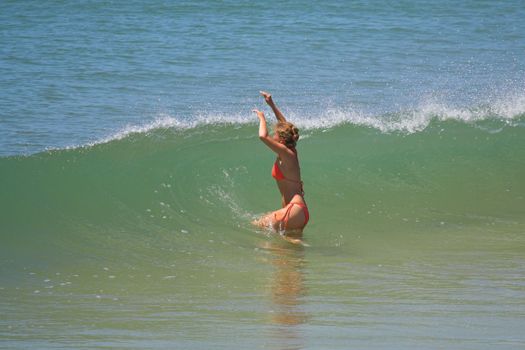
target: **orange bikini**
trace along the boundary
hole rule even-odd
[[[282,180],[286,180],[279,167],[278,166],[278,160],[276,160],[273,166],[272,171],[272,177],[278,181]]]
[[[287,209],[282,219],[284,223],[285,230],[289,219],[291,210],[293,205],[297,205],[302,208],[304,213],[305,219],[304,226],[308,223],[309,219],[309,214],[308,209],[306,205],[300,202],[291,202],[287,205]],[[285,180],[297,183],[301,185],[301,196],[304,197],[303,184],[304,182],[286,178],[281,171],[278,165],[278,160],[276,160],[273,166],[272,171],[272,177],[279,181]]]

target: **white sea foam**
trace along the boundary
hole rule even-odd
[[[165,114],[161,114],[159,117],[152,121],[139,125],[129,125],[113,134],[88,144],[88,146],[110,142],[110,141],[122,139],[132,134],[142,133],[146,133],[153,130],[162,129],[170,129],[172,128],[182,130],[195,128],[199,126],[212,125],[230,125],[245,124],[253,122],[253,118],[249,118],[240,114],[236,115],[216,114],[201,114],[191,118],[182,118]]]
[[[453,120],[465,123],[474,123],[487,120],[499,120],[511,125],[513,121],[525,115],[525,95],[515,95],[503,99],[499,99],[487,104],[474,107],[458,107],[430,99],[423,101],[415,108],[408,110],[403,110],[392,113],[387,113],[378,116],[358,111],[352,108],[328,109],[318,118],[299,119],[296,125],[309,129],[328,128],[343,124],[349,124],[373,128],[385,133],[392,132],[399,132],[414,133],[426,129],[432,121],[442,121]]]
[[[373,128],[385,133],[392,132],[399,132],[414,133],[426,129],[432,121],[442,121],[453,120],[465,123],[474,123],[487,120],[499,120],[511,125],[515,119],[525,116],[525,95],[517,95],[497,100],[491,103],[474,107],[458,107],[430,99],[423,101],[415,108],[408,110],[403,110],[378,116],[358,111],[352,108],[329,109],[318,118],[299,120],[296,125],[310,129],[328,128],[343,124],[349,124]]]
[[[427,128],[432,121],[442,121],[453,120],[466,123],[474,123],[487,120],[498,120],[514,126],[513,121],[525,115],[525,94],[521,93],[501,98],[479,106],[471,107],[452,106],[437,100],[429,99],[424,100],[415,108],[377,115],[361,111],[353,107],[328,108],[317,115],[306,115],[300,112],[288,111],[288,116],[299,128],[307,130],[328,129],[341,125],[347,124],[372,128],[385,133],[396,132],[412,133],[419,132]],[[256,119],[251,111],[233,114],[209,113],[202,113],[189,118],[165,114],[161,114],[152,121],[137,125],[128,125],[112,134],[81,146],[71,146],[66,148],[90,147],[98,144],[102,144],[121,139],[133,134],[145,134],[154,130],[170,129],[185,130],[208,125],[237,125],[256,124]]]

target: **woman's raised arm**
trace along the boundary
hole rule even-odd
[[[272,97],[270,93],[264,91],[260,91],[260,93],[264,98],[266,102],[272,109],[278,121],[282,122],[286,122],[286,119],[279,109],[277,107],[273,101]]]
[[[284,144],[278,142],[274,139],[268,135],[267,127],[265,118],[264,113],[254,108],[253,112],[255,112],[259,119],[259,137],[261,141],[267,145],[270,149],[276,153],[281,156],[293,155],[293,152],[287,148]]]

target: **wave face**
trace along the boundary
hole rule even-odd
[[[1,189],[2,197],[0,201],[2,243],[2,256],[60,256],[65,250],[70,255],[109,257],[116,253],[110,247],[115,243],[130,245],[143,243],[144,237],[162,237],[195,247],[217,235],[224,239],[242,240],[253,231],[248,221],[261,213],[278,208],[278,193],[269,170],[274,156],[256,139],[256,125],[240,123],[210,124],[185,128],[157,127],[123,132],[111,140],[89,146],[0,159]],[[391,233],[473,225],[523,225],[525,188],[523,182],[525,171],[525,120],[519,116],[512,119],[497,118],[468,122],[435,117],[419,132],[385,132],[368,126],[343,123],[330,128],[304,128],[299,146],[303,179],[312,219],[305,233],[306,237],[314,241],[320,239],[320,233],[336,234],[346,231]],[[141,257],[125,257],[124,261]]]

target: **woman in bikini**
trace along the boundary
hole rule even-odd
[[[275,126],[273,136],[268,136],[266,121],[263,112],[258,110],[254,110],[259,119],[259,139],[268,146],[271,150],[277,154],[277,158],[272,169],[272,175],[275,179],[281,195],[282,208],[268,214],[253,222],[256,226],[267,227],[283,232],[286,236],[295,237],[300,237],[304,228],[309,220],[309,212],[304,197],[303,185],[301,178],[298,155],[296,149],[296,143],[299,138],[298,130],[292,123],[288,122],[274,103],[270,94],[266,92],[261,91],[261,95],[265,98],[266,103],[271,107],[278,121]]]

